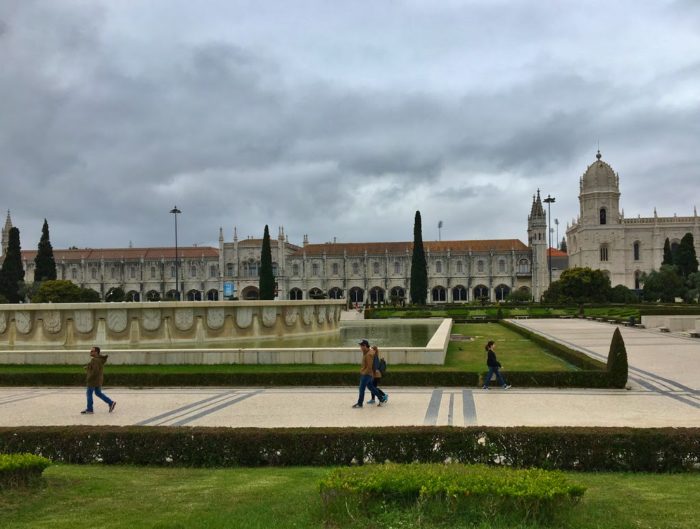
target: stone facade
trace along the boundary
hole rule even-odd
[[[693,233],[696,250],[700,255],[700,219],[695,208],[692,216],[658,217],[655,207],[653,217],[626,218],[620,204],[619,176],[598,152],[596,161],[591,164],[580,179],[580,212],[578,218],[571,223],[566,232],[569,258],[569,266],[589,267],[603,270],[609,277],[613,286],[621,284],[633,289],[642,288],[639,279],[642,273],[658,270],[662,262],[664,243],[667,237],[673,245],[677,245],[686,233]]]

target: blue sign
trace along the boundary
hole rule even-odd
[[[224,297],[234,297],[235,287],[234,282],[229,281],[225,281],[227,282],[224,282]]]

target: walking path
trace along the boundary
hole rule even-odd
[[[631,390],[545,389],[514,388],[506,391],[495,387],[489,391],[472,388],[388,388],[390,403],[384,407],[366,406],[362,409],[351,409],[357,397],[357,390],[350,388],[159,388],[146,389],[105,388],[105,392],[118,403],[114,413],[108,414],[106,405],[95,399],[95,415],[85,416],[78,413],[85,405],[84,389],[77,388],[0,388],[0,426],[39,425],[129,425],[275,427],[447,425],[462,426],[565,426],[700,427],[700,341],[659,334],[652,331],[624,328],[623,332],[630,364]],[[578,320],[526,320],[517,323],[602,359],[606,357],[614,327],[608,324]],[[108,366],[105,379],[109,381]]]

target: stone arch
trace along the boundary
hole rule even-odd
[[[202,299],[202,292],[196,289],[190,289],[186,294],[186,299],[189,301],[201,301]]]
[[[161,300],[161,295],[159,291],[155,290],[149,290],[146,294],[146,300],[150,302],[156,302]]]
[[[259,300],[259,289],[254,286],[248,286],[243,289],[241,293],[241,298],[244,300]]]
[[[125,296],[125,300],[130,301],[136,302],[140,301],[140,293],[134,290],[131,290],[127,292]]]
[[[371,288],[369,293],[371,302],[376,303],[383,303],[385,300],[385,290],[378,286],[376,286]]]
[[[473,292],[473,299],[477,300],[482,299],[489,299],[489,290],[487,286],[481,284],[474,287]]]
[[[446,291],[445,287],[439,285],[431,289],[431,300],[434,302],[446,302]]]
[[[308,292],[308,298],[311,299],[321,299],[325,297],[325,295],[321,289],[317,287],[312,287]]]
[[[328,292],[328,297],[331,299],[342,299],[343,297],[343,291],[341,288],[337,287],[332,287]]]
[[[352,287],[349,292],[351,302],[356,303],[363,303],[364,297],[364,291],[362,288],[358,287]]]
[[[505,300],[508,295],[510,295],[511,289],[510,287],[504,284],[500,284],[496,286],[495,290],[496,300],[501,301]]]
[[[462,285],[456,285],[452,290],[452,300],[456,302],[468,301],[467,293],[467,289]]]
[[[297,288],[292,288],[289,292],[289,299],[292,300],[302,300],[303,298],[303,294],[301,289]]]
[[[218,301],[219,297],[219,293],[217,289],[211,289],[209,290],[208,290],[206,295],[206,299],[210,301]]]

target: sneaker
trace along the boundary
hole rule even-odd
[[[374,398],[366,402],[366,404],[374,405],[375,404],[375,400]]]
[[[116,401],[112,401],[112,402],[109,406],[109,413],[112,413],[117,404]]]
[[[80,412],[82,414],[91,414],[95,413],[91,410],[88,410],[86,409]]]
[[[511,385],[507,384],[503,386],[503,389],[506,390],[511,388]]]
[[[357,403],[353,405],[352,408],[361,408],[364,406],[361,404],[357,404]]]
[[[388,394],[385,394],[382,400],[381,401],[382,404],[386,404],[388,401]]]
[[[484,385],[482,388],[484,390],[489,390],[489,387]]]

